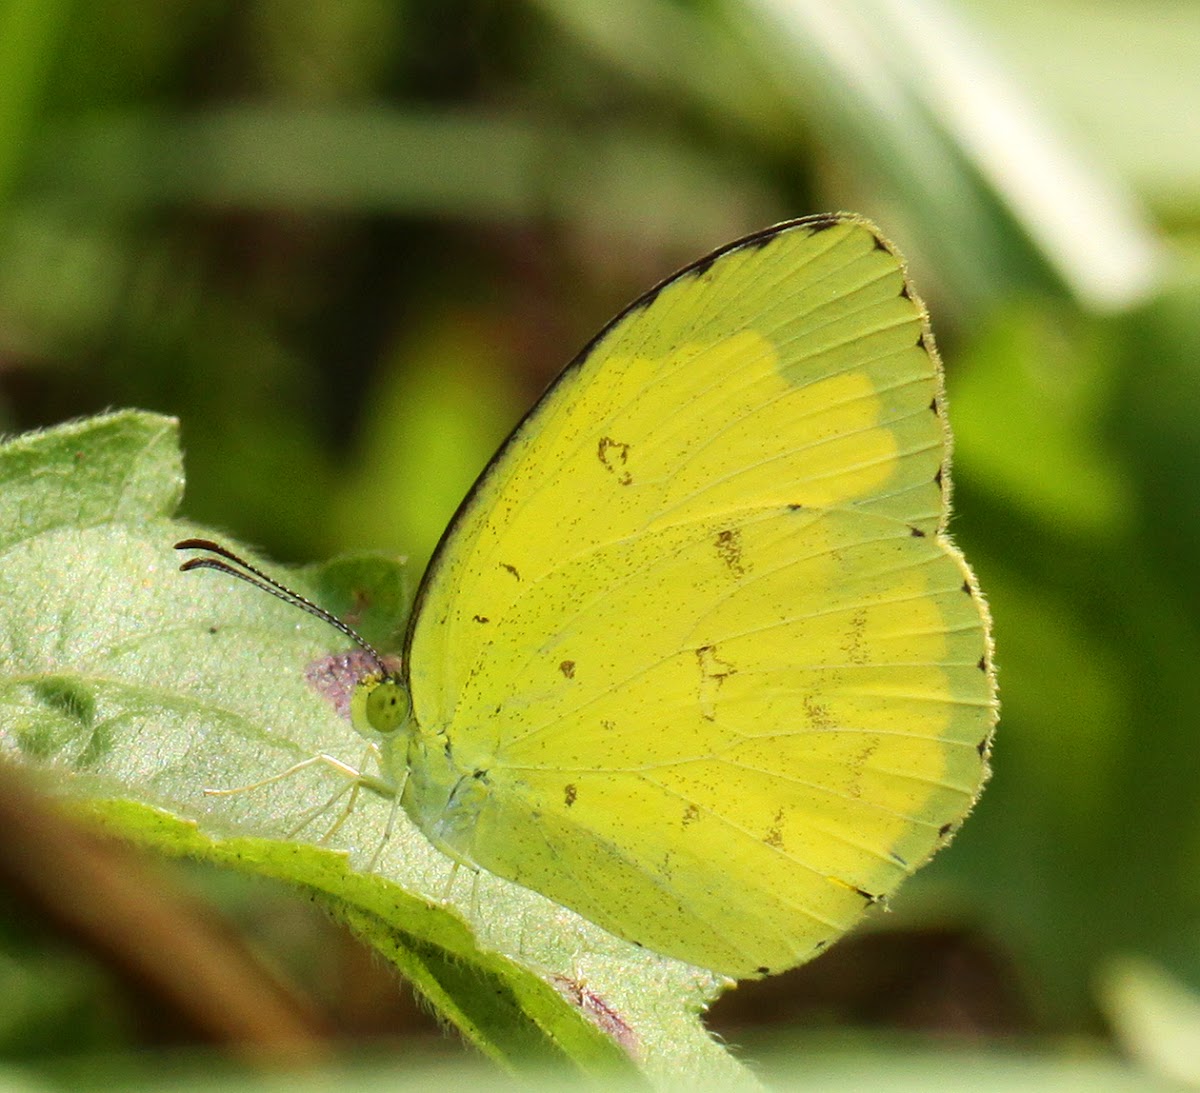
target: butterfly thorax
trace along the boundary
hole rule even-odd
[[[427,730],[414,723],[408,743],[407,773],[402,800],[403,807],[414,822],[438,849],[452,858],[465,864],[474,864],[471,848],[477,818],[491,791],[488,775],[491,757],[483,754],[459,754],[463,749],[454,749],[445,733]]]

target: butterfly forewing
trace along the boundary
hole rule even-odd
[[[947,436],[940,411],[941,378],[921,307],[907,288],[901,263],[861,219],[833,217],[785,225],[724,250],[662,284],[616,319],[562,375],[489,466],[452,524],[423,583],[406,658],[419,732],[405,803],[415,820],[448,851],[545,894],[614,932],[664,953],[738,977],[798,964],[846,928],[933,852],[971,806],[986,774],[986,744],[995,715],[985,609],[962,559],[945,538]],[[462,815],[445,815],[453,780],[469,776],[473,792],[455,797]]]

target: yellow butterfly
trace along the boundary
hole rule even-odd
[[[950,485],[941,371],[923,307],[907,281],[902,260],[865,219],[831,214],[784,223],[724,247],[659,284],[610,322],[562,373],[490,462],[445,532],[417,593],[399,673],[381,668],[357,686],[351,705],[356,729],[379,746],[383,778],[363,780],[394,795],[424,834],[452,859],[521,883],[643,947],[737,978],[766,975],[804,962],[851,926],[945,843],[972,806],[983,784],[997,710],[987,610],[970,569],[946,536]]]

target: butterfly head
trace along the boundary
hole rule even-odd
[[[408,724],[411,712],[411,704],[407,689],[399,676],[390,672],[371,674],[360,679],[353,692],[350,702],[350,715],[352,725],[359,734],[373,741],[378,736],[389,737],[401,730]]]

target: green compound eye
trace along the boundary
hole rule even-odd
[[[411,704],[407,691],[396,678],[375,676],[364,679],[357,686],[351,700],[351,718],[353,726],[361,733],[375,732],[387,735],[402,727],[409,718]]]

